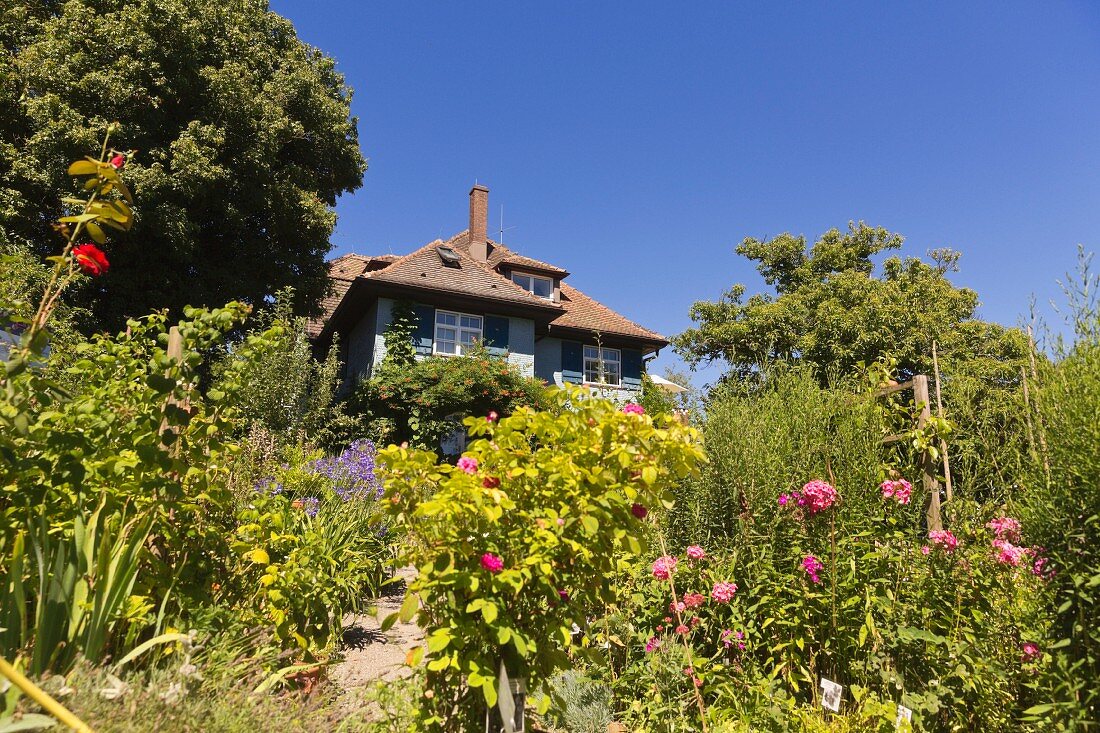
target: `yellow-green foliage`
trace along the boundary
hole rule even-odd
[[[474,439],[457,467],[438,464],[435,454],[393,447],[382,453],[389,509],[394,520],[409,527],[413,539],[403,559],[420,569],[410,586],[402,617],[411,618],[419,607],[419,623],[428,630],[427,647],[413,653],[412,663],[426,659],[431,697],[424,700],[424,721],[433,726],[458,725],[448,712],[456,705],[465,710],[479,707],[477,701],[462,702],[472,688],[479,688],[488,704],[495,704],[498,668],[503,660],[511,675],[527,677],[530,690],[547,680],[555,669],[569,665],[573,624],[582,627],[614,598],[613,578],[643,550],[640,506],[668,505],[671,484],[692,472],[703,456],[696,432],[665,417],[623,413],[608,401],[587,397],[582,391],[553,391],[549,396],[557,409],[540,413],[524,407],[497,423],[482,417],[465,419]],[[501,559],[502,569],[495,572],[482,565],[486,554]]]

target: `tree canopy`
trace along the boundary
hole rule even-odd
[[[896,358],[901,375],[932,371],[932,341],[945,361],[977,364],[986,375],[998,380],[1014,380],[1028,345],[1022,332],[974,318],[979,301],[975,291],[954,286],[946,276],[957,269],[959,253],[945,249],[931,252],[931,263],[914,257],[887,257],[877,269],[873,256],[900,247],[904,238],[883,228],[849,222],[848,231],[828,230],[809,248],[805,237],[785,233],[764,241],[746,237],[735,251],[757,263],[757,269],[775,292],[745,296],[746,286],[737,283],[716,302],[698,301],[691,308],[691,318],[697,325],[672,339],[677,352],[693,366],[723,359],[737,373],[746,374],[773,360],[795,361],[815,366],[823,380],[830,371],[846,373],[882,357]]]
[[[127,168],[127,179],[139,193],[133,230],[112,239],[108,252],[111,270],[84,293],[98,327],[117,327],[125,318],[158,309],[221,304],[234,298],[260,305],[285,285],[295,287],[298,312],[312,312],[328,285],[324,263],[335,221],[335,198],[360,186],[365,165],[358,146],[357,120],[349,115],[351,94],[333,60],[299,40],[291,23],[269,10],[266,0],[41,0],[0,10],[0,239],[29,248],[40,256],[56,253],[59,242],[50,225],[64,209],[63,198],[75,190],[65,166],[94,147],[110,120],[122,123],[113,146],[138,152]]]

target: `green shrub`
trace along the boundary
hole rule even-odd
[[[437,464],[435,454],[390,446],[381,456],[386,470],[386,500],[393,520],[407,526],[411,535],[401,559],[419,568],[400,613],[405,620],[415,615],[428,634],[427,646],[414,653],[411,663],[426,659],[428,693],[421,699],[423,721],[431,727],[458,730],[485,710],[469,693],[478,690],[490,707],[496,703],[498,670],[502,663],[511,677],[526,677],[531,691],[540,688],[555,671],[569,665],[566,649],[581,652],[572,642],[573,624],[583,629],[615,596],[614,579],[642,549],[644,509],[668,500],[670,483],[690,473],[701,456],[693,431],[660,415],[656,418],[619,411],[608,401],[586,397],[582,391],[552,391],[549,396],[557,410],[543,413],[523,407],[498,423],[479,417],[464,421],[475,439],[456,467]]]
[[[414,446],[438,450],[441,439],[461,428],[461,419],[468,415],[486,415],[493,411],[505,416],[524,406],[541,409],[547,406],[543,399],[544,385],[538,380],[524,376],[503,358],[490,355],[486,349],[476,348],[463,357],[433,356],[405,365],[395,361],[386,361],[373,377],[358,384],[349,400],[348,410],[350,414],[363,416],[369,422],[384,420],[393,425],[394,433],[383,437],[396,443],[407,441]]]

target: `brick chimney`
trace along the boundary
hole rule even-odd
[[[489,253],[487,237],[488,197],[489,189],[483,185],[475,184],[470,192],[469,231],[469,250],[472,257],[480,261],[487,261]]]

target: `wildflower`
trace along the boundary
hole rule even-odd
[[[786,506],[792,499],[791,495],[784,493],[778,499],[778,506]]]
[[[661,632],[664,630],[664,626],[659,624],[659,625],[656,626],[656,630],[657,632]]]
[[[117,170],[121,170],[126,164],[126,158],[124,154],[118,153],[111,158],[109,163],[112,167]]]
[[[318,516],[320,500],[316,497],[305,497],[303,500],[306,515],[312,518]]]
[[[1019,566],[1026,558],[1030,552],[1028,548],[1015,545],[1005,539],[998,538],[992,541],[993,548],[997,551],[996,558],[997,562],[1015,567]]]
[[[484,488],[493,489],[498,488],[501,484],[500,478],[493,476],[488,476],[484,478],[482,483]]]
[[[559,517],[556,521],[556,523],[559,527],[564,526],[565,523],[564,519]]]
[[[883,481],[880,487],[884,499],[892,498],[900,504],[907,505],[910,501],[912,487],[910,483],[903,479],[897,479]]]
[[[804,570],[810,577],[813,583],[818,584],[821,582],[818,572],[824,568],[823,563],[813,555],[809,555],[804,558],[801,564]]]
[[[675,632],[682,635],[689,633],[689,628],[685,625],[681,624],[676,627]]]
[[[663,619],[664,623],[671,623],[672,619],[671,617],[664,617]]]
[[[503,568],[503,562],[502,558],[491,553],[484,553],[480,559],[480,563],[482,568],[494,574],[499,573]]]
[[[958,543],[957,539],[950,531],[944,530],[934,530],[929,532],[929,539],[936,545],[946,552],[951,553],[956,549]]]
[[[683,612],[687,607],[685,603],[683,602],[674,601],[669,603],[669,612],[672,613]]]
[[[654,563],[652,569],[652,573],[654,577],[660,580],[667,580],[675,571],[677,563],[677,558],[667,555],[658,558]]]
[[[727,603],[732,600],[737,590],[737,585],[729,582],[717,582],[713,585],[711,596],[714,601],[721,603]]]
[[[819,480],[809,482],[803,486],[802,492],[798,499],[798,505],[807,507],[811,515],[821,512],[831,507],[837,499],[837,493],[835,488],[826,482]]]
[[[645,412],[644,408],[640,405],[636,403],[631,402],[623,406],[622,411],[625,414],[632,414],[643,415]]]
[[[636,518],[640,520],[645,519],[648,514],[648,509],[643,505],[639,503],[634,503],[631,508],[631,512]]]
[[[647,642],[645,646],[645,653],[651,653],[656,650],[660,646],[661,642],[656,636],[650,638]]]
[[[994,532],[997,539],[1013,542],[1018,542],[1020,538],[1021,526],[1019,521],[1010,517],[999,517],[988,522],[986,526]]]
[[[77,244],[72,250],[73,259],[82,271],[93,276],[100,276],[109,269],[109,263],[104,252],[92,243]]]
[[[697,616],[695,616],[691,618],[690,623],[691,627],[694,627],[698,625],[701,621],[701,619]]]
[[[309,473],[327,478],[332,482],[333,491],[345,502],[355,499],[380,498],[384,492],[381,480],[377,477],[375,464],[376,450],[370,440],[357,440],[351,444],[339,455],[315,460],[305,466],[305,470]]]
[[[478,467],[478,463],[476,459],[468,456],[462,456],[457,462],[457,468],[468,474],[471,474],[475,473]]]
[[[1041,656],[1041,651],[1038,645],[1033,642],[1026,642],[1021,647],[1022,652],[1021,657],[1021,661],[1025,663],[1031,662],[1037,659]]]
[[[498,414],[494,411],[490,411],[486,417],[486,421],[491,423],[498,420]]]
[[[920,550],[923,555],[927,555],[930,553],[931,549],[928,545],[923,545]]]
[[[692,545],[686,548],[687,557],[693,560],[701,560],[705,558],[706,554],[702,547],[696,545]]]
[[[703,606],[706,600],[705,596],[699,593],[688,593],[683,598],[684,605],[688,608],[695,608]]]

